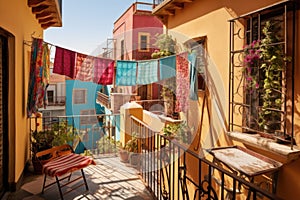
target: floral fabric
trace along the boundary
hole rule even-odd
[[[49,57],[50,52],[47,44],[43,44],[43,40],[34,38],[32,43],[31,50],[30,73],[28,92],[27,115],[29,118],[30,116],[38,111],[38,108],[44,107],[44,103],[45,91],[48,85],[49,81],[49,79],[50,55]]]
[[[188,109],[188,102],[190,85],[189,80],[189,68],[188,53],[182,53],[177,55],[176,56],[176,86],[177,84],[176,91],[176,102],[175,111],[178,112],[186,112]]]

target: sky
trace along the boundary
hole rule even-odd
[[[45,30],[44,35],[44,40],[54,45],[58,46],[78,52],[90,55],[97,49],[105,45],[108,38],[112,38],[113,26],[114,22],[137,0],[63,0],[62,11],[62,27],[51,27]]]

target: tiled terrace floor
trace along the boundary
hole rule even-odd
[[[84,169],[90,191],[86,191],[84,185],[73,191],[63,196],[65,200],[76,199],[86,199],[93,200],[91,199],[108,200],[120,200],[124,199],[129,200],[149,200],[153,199],[140,179],[137,170],[124,163],[120,162],[119,157],[110,157],[104,158],[96,158],[95,160],[97,164],[96,166],[92,165]],[[32,173],[28,172],[21,187],[21,189],[13,193],[7,193],[2,200],[43,200],[43,199],[47,200],[60,199],[59,193],[56,184],[45,190],[44,194],[41,194],[43,181],[43,175],[35,175]],[[76,176],[77,172],[71,176]],[[72,183],[71,185],[67,187],[72,187]]]

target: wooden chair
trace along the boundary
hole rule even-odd
[[[37,153],[36,155],[37,159],[41,159],[47,157],[47,163],[43,165],[42,173],[44,174],[44,180],[42,192],[43,194],[45,189],[51,186],[56,183],[58,187],[60,194],[61,199],[63,200],[63,195],[68,193],[76,189],[81,186],[85,185],[87,191],[89,190],[83,169],[91,164],[96,165],[95,161],[91,158],[86,156],[82,156],[78,154],[75,154],[71,146],[67,144],[60,146],[51,148]],[[85,182],[75,187],[70,188],[67,192],[63,193],[62,188],[72,183],[82,178],[83,180]],[[81,170],[81,176],[72,180],[71,179],[72,172],[79,170]],[[56,181],[50,183],[46,185],[47,176],[55,177]],[[68,183],[61,184],[60,181],[64,180],[68,178]],[[70,176],[64,176],[68,174]],[[61,176],[65,177],[60,178]]]

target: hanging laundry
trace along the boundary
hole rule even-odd
[[[177,84],[176,91],[176,102],[175,111],[178,112],[186,112],[188,109],[189,88],[189,68],[188,53],[185,52],[180,54],[176,55],[176,86]]]
[[[66,49],[60,47],[56,47],[55,57],[54,60],[53,73],[57,73],[58,74],[67,76],[73,79],[75,78],[75,71],[74,73],[75,65],[75,60],[76,52]]]
[[[44,106],[44,101],[45,91],[49,82],[49,75],[50,59],[50,55],[49,57],[50,52],[48,46],[49,45],[43,44],[43,39],[38,39],[34,38],[32,43],[31,50],[30,73],[29,83],[28,88],[28,93],[27,112],[27,116],[30,117],[38,111],[38,108],[40,108]]]
[[[42,99],[39,100],[44,102],[40,103],[43,104],[43,105],[45,109],[48,104],[47,91],[48,84],[49,86],[50,76],[50,50],[48,44],[44,43],[43,46],[43,65],[42,63],[43,69],[43,79],[43,95],[42,94],[41,98],[43,97],[43,101]]]
[[[188,55],[188,59],[190,63],[190,92],[189,96],[191,100],[198,100],[198,73],[196,68],[197,54],[195,53],[191,53]]]
[[[110,59],[100,58],[94,58],[94,75],[93,82],[98,84],[105,85],[109,85],[113,84],[114,70],[114,61]]]
[[[142,85],[150,84],[158,81],[158,60],[148,60],[146,61],[140,61],[138,62],[137,79],[137,84]]]
[[[159,59],[160,73],[160,80],[169,79],[167,78],[175,77],[176,75],[176,56],[174,55],[172,56],[164,57]]]
[[[79,80],[88,82],[92,82],[93,80],[94,59],[94,57],[85,55],[83,54],[77,53],[76,60],[76,71],[75,69],[76,76],[76,80]]]
[[[116,85],[121,86],[132,86],[136,85],[136,70],[137,62],[135,61],[124,61],[118,60],[117,63],[116,81]]]

